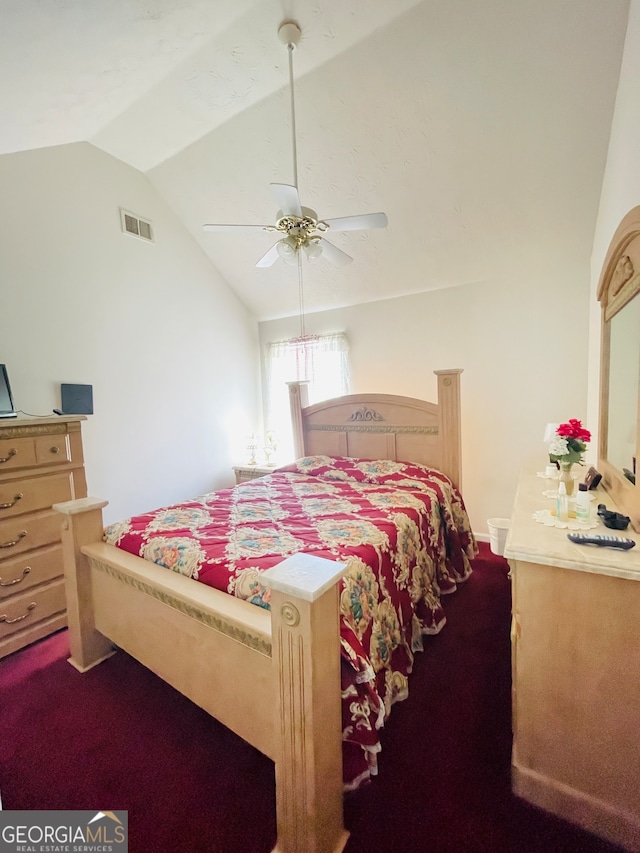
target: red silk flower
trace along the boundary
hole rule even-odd
[[[591,433],[583,427],[580,420],[576,419],[571,419],[566,423],[560,424],[556,431],[557,435],[568,439],[573,438],[583,442],[589,442],[591,438]]]

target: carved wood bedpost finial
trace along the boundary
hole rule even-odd
[[[296,459],[306,456],[304,444],[304,438],[302,416],[302,410],[308,406],[308,388],[309,382],[305,381],[288,382],[291,419],[293,434],[294,454]]]
[[[460,375],[463,369],[435,370],[438,379],[438,398],[439,430],[442,452],[442,470],[460,490],[462,486],[462,462],[460,416]]]
[[[62,535],[67,611],[71,657],[67,660],[79,671],[84,672],[114,653],[113,644],[95,629],[90,572],[88,558],[82,553],[81,546],[101,541],[103,533],[102,509],[108,505],[107,501],[89,497],[56,504],[51,507],[63,516]]]

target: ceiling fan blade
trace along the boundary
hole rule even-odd
[[[274,264],[279,258],[279,255],[277,247],[278,245],[276,242],[259,260],[255,266],[261,268],[268,267]]]
[[[231,231],[264,230],[269,230],[270,226],[254,225],[232,224],[204,224],[202,227],[204,231]]]
[[[298,190],[295,186],[277,183],[271,183],[270,187],[273,197],[277,204],[278,208],[284,215],[288,215],[302,217],[302,208],[300,202]]]
[[[321,237],[318,241],[322,248],[322,256],[332,263],[342,268],[352,262],[352,257],[347,254],[333,244]]]
[[[376,213],[351,216],[321,220],[329,226],[332,231],[339,231],[362,230],[376,228],[387,228],[388,220],[385,213]]]

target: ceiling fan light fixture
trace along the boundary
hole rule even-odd
[[[295,240],[289,236],[278,241],[277,246],[277,251],[280,258],[284,261],[291,264],[296,263],[297,246]]]
[[[322,256],[323,252],[322,247],[318,242],[314,240],[310,240],[309,242],[305,243],[303,247],[308,261],[312,262],[318,259]]]

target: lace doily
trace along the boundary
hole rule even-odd
[[[586,530],[595,528],[599,525],[594,521],[585,522],[570,518],[568,521],[564,522],[557,519],[550,511],[545,509],[533,512],[533,519],[537,522],[549,527],[556,527],[561,529],[578,530]]]
[[[546,471],[539,471],[541,472],[536,472],[536,476],[543,479],[552,480],[558,480],[560,475],[559,470],[551,474],[547,474]],[[571,477],[575,480],[579,480],[581,476],[580,472],[572,469],[571,473]]]
[[[541,493],[546,498],[556,499],[558,491],[556,488],[551,490],[546,490]],[[595,496],[591,493],[587,492],[588,499],[591,501],[595,500]],[[575,496],[569,496],[568,500],[575,503]]]

